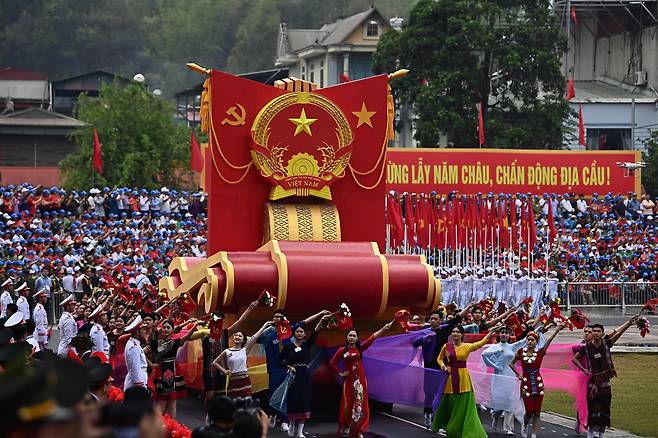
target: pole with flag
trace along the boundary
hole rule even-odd
[[[95,126],[93,130],[94,138],[94,144],[92,164],[93,168],[97,171],[99,175],[102,175],[103,170],[102,147],[101,142],[100,144],[98,133]]]
[[[190,151],[191,157],[190,164],[192,170],[199,173],[203,171],[204,163],[203,158],[201,154],[200,147],[196,139],[194,134],[194,130],[191,131],[190,146]]]

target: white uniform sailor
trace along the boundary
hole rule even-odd
[[[71,341],[78,331],[78,328],[75,320],[73,316],[70,312],[72,305],[76,303],[73,298],[73,294],[71,294],[60,303],[64,310],[61,316],[58,324],[60,335],[60,340],[57,352],[58,356],[62,357],[66,357],[68,353],[68,348]]]
[[[7,305],[14,302],[10,292],[6,290],[0,294],[0,317],[5,317],[6,313]],[[1,287],[5,287],[7,285],[12,283],[12,279],[7,279],[2,285]]]
[[[30,312],[29,307],[29,303],[25,295],[28,291],[27,283],[24,283],[15,290],[20,294],[16,301],[16,304],[18,308],[26,318],[29,318]]]
[[[146,387],[148,378],[147,371],[147,361],[139,340],[136,338],[139,327],[141,325],[142,319],[139,314],[123,331],[131,333],[130,339],[126,342],[124,354],[125,354],[125,361],[127,370],[127,374],[125,378],[123,390],[126,391],[129,387],[138,386]]]
[[[33,310],[32,317],[35,324],[34,338],[42,349],[48,345],[48,324],[47,313],[44,306],[47,298],[45,288],[44,288],[34,294],[34,298],[37,302]]]
[[[96,321],[90,330],[90,336],[93,342],[92,352],[101,352],[105,354],[109,359],[110,351],[110,347],[108,339],[103,327],[100,323]],[[90,314],[89,319],[97,318],[101,314],[103,305],[101,304]]]

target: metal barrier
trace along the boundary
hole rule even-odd
[[[573,306],[582,307],[600,307],[621,308],[624,312],[627,307],[642,307],[647,300],[658,297],[658,282],[563,282],[558,284],[558,295],[568,310]]]

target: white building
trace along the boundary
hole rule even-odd
[[[563,67],[566,77],[575,79],[575,98],[571,100],[571,106],[576,112],[582,103],[587,149],[644,149],[643,141],[650,135],[650,130],[658,129],[658,107],[656,101],[658,97],[658,55],[656,37],[658,26],[657,1],[637,0],[594,1],[590,0],[556,0],[554,6],[556,15],[569,35],[569,49],[563,59]],[[580,148],[577,137],[568,143],[573,148]]]

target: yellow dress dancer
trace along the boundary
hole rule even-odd
[[[435,413],[431,429],[435,432],[443,428],[449,438],[486,438],[487,435],[480,421],[476,406],[475,397],[470,375],[466,366],[467,359],[470,353],[483,347],[496,331],[490,330],[486,337],[475,343],[462,343],[464,331],[463,326],[457,326],[452,331],[452,340],[442,348],[437,361],[441,369],[449,374],[440,403]]]

